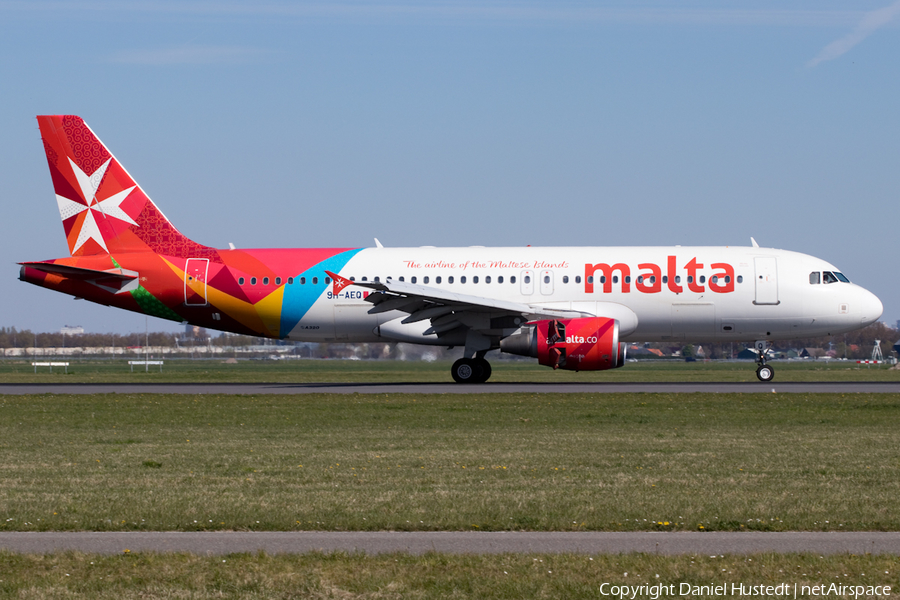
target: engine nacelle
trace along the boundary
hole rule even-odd
[[[604,370],[624,366],[626,346],[618,341],[619,333],[618,320],[600,317],[546,320],[529,323],[512,335],[500,341],[501,350],[510,353],[538,358],[539,364],[552,367],[578,371],[587,370]]]

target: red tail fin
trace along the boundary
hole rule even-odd
[[[79,116],[37,116],[38,121],[56,194],[59,209],[70,251],[72,256],[149,251],[174,256],[202,257],[212,250],[189,240],[174,227],[94,134]]]

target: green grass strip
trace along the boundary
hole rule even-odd
[[[900,530],[900,397],[884,394],[768,394],[580,394],[219,396],[215,395],[53,395],[0,397],[0,530],[538,530],[542,531],[741,530]]]
[[[793,585],[797,585],[797,597],[877,597],[868,591],[884,591],[887,585],[895,595],[898,585],[896,556],[818,556],[814,554],[773,554],[669,557],[640,554],[617,555],[539,554],[470,555],[431,554],[420,556],[397,554],[370,556],[347,553],[287,555],[243,554],[216,556],[141,553],[105,556],[69,552],[49,555],[17,555],[0,551],[0,598],[117,599],[127,597],[214,599],[247,598],[361,599],[407,598],[427,599],[466,598],[495,599],[543,598],[592,599],[603,597],[618,585],[638,590],[637,598],[672,597],[661,594],[663,585],[677,597],[740,597],[739,588],[751,592],[751,586],[787,584],[793,598]],[[718,594],[714,586],[725,586],[726,594]]]

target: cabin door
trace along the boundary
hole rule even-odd
[[[184,283],[185,305],[190,306],[207,306],[207,277],[208,273],[209,259],[193,258],[187,259],[184,274]]]
[[[775,257],[755,257],[755,299],[754,304],[759,305],[779,305],[777,277],[777,263]]]

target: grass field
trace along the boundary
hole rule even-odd
[[[0,530],[859,530],[900,530],[900,399],[894,394],[768,394],[319,395],[288,396],[144,395],[82,395],[0,396]]]
[[[826,597],[826,593],[810,594],[813,585],[851,586],[858,597],[876,597],[865,592],[877,586],[892,586],[890,594],[896,594],[898,584],[896,556],[818,556],[814,554],[761,554],[750,556],[685,556],[669,557],[646,555],[547,555],[523,554],[458,556],[434,554],[415,556],[400,554],[372,556],[342,554],[196,556],[185,554],[140,554],[102,556],[68,553],[40,556],[16,555],[0,551],[0,598],[33,599],[117,599],[127,597],[156,598],[228,599],[232,598],[377,599],[413,598],[417,599],[480,598],[486,599],[563,598],[574,600],[600,598],[603,583],[619,586],[674,585],[675,594],[695,598],[720,597],[724,594],[694,593],[690,586],[726,585],[729,597],[741,597],[730,586],[770,584],[797,584],[798,597]],[[653,598],[646,592],[638,598]],[[846,598],[850,594],[829,594]]]
[[[271,382],[275,383],[294,382],[450,382],[450,362],[316,360],[251,361],[242,359],[235,364],[225,364],[223,360],[198,360],[180,359],[166,360],[162,372],[151,366],[148,373],[138,366],[132,373],[125,359],[84,361],[69,359],[68,375],[59,366],[51,373],[47,367],[39,367],[36,374],[30,360],[0,360],[0,383],[59,382]],[[753,361],[720,362],[716,361],[688,363],[668,360],[654,360],[627,364],[623,368],[598,372],[554,371],[530,361],[494,360],[491,382],[622,382],[686,381],[744,382],[757,381]],[[892,370],[886,365],[861,366],[852,361],[772,361],[776,374],[775,382],[803,381],[900,381],[900,370]]]

